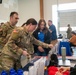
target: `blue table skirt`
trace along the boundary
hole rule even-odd
[[[70,46],[69,42],[64,41],[60,41],[59,48],[58,55],[62,55],[61,52],[61,47],[66,47],[66,56],[72,56],[71,49],[70,51]]]

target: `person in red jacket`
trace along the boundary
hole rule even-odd
[[[70,71],[70,74],[68,75],[76,75],[76,65],[73,67],[60,67],[59,69],[59,73],[61,70],[62,73],[68,71]],[[58,75],[58,73],[56,74]]]
[[[48,69],[48,75],[69,75],[69,71],[62,72],[62,69],[59,70],[58,63],[58,59],[56,54],[52,54],[51,57],[50,64],[49,62]]]
[[[52,54],[50,58],[51,58],[50,62],[48,66],[48,75],[55,75],[58,70],[57,65],[58,67],[58,59],[56,54]]]

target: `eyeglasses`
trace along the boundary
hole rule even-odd
[[[20,18],[16,18],[14,19],[18,19]]]

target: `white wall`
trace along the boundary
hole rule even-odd
[[[0,4],[0,22],[4,22],[9,20],[9,16],[10,12],[14,11],[18,11],[18,0],[2,0],[2,4]]]
[[[9,15],[11,11],[18,11],[19,13],[20,20],[19,21],[19,25],[21,25],[25,22],[26,22],[27,19],[31,18],[31,17],[36,19],[38,22],[40,18],[40,8],[39,1],[41,0],[2,0],[2,4],[0,4],[0,20],[5,20],[6,22],[9,18]],[[46,23],[48,19],[52,19],[52,5],[53,5],[57,4],[57,0],[44,0],[44,18],[46,21]],[[61,4],[66,3],[76,2],[76,0],[58,0],[59,5],[61,2]]]
[[[39,6],[39,0],[19,0],[19,11],[20,17],[19,24],[22,25],[25,21],[26,23],[26,20],[30,18],[34,18],[38,21],[40,18],[40,6],[39,8],[40,4]]]

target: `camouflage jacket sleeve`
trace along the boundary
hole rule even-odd
[[[0,37],[4,37],[8,34],[7,33],[8,28],[6,24],[2,24],[4,25],[0,26]]]
[[[32,38],[31,36],[33,44],[44,47],[45,48],[49,48],[48,44],[42,42],[36,39],[32,36]]]
[[[22,55],[23,51],[22,48],[18,47],[16,43],[17,39],[18,40],[20,36],[20,31],[16,29],[15,28],[11,35],[8,41],[8,43],[7,43],[10,49],[11,50],[13,50],[11,51],[15,53],[19,56]]]
[[[2,24],[4,25],[0,26],[0,45],[2,45],[3,44],[6,37],[8,28],[6,24]]]

